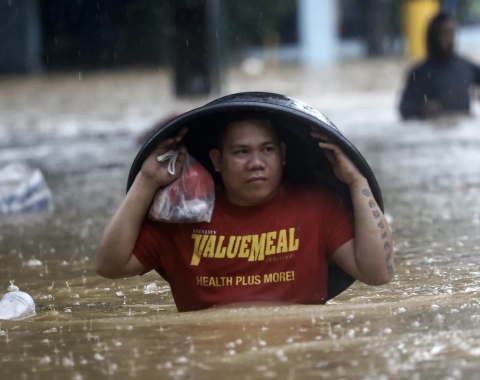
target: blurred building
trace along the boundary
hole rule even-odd
[[[200,42],[188,45],[188,41],[198,41],[200,34],[212,47],[209,59],[215,59],[216,65],[220,61],[236,64],[251,57],[281,63],[300,63],[308,65],[326,65],[347,59],[356,59],[369,56],[404,55],[406,41],[402,21],[406,2],[437,1],[445,8],[455,12],[459,18],[458,45],[460,52],[480,50],[480,1],[474,0],[219,0],[0,0],[0,74],[46,72],[68,70],[97,70],[136,67],[180,67],[175,60],[198,57]],[[217,2],[221,8],[209,22],[183,22],[184,18],[178,16],[178,6],[198,8],[198,13],[211,2]],[[214,25],[211,33],[199,33],[200,28],[206,25]],[[180,52],[175,48],[184,42],[187,47]]]

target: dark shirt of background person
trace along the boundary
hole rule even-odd
[[[470,113],[470,104],[473,87],[480,84],[480,67],[455,53],[454,45],[456,24],[449,14],[442,12],[433,19],[428,27],[427,40],[428,59],[413,68],[408,76],[406,86],[400,102],[400,113],[403,119],[422,118],[428,118],[450,113]]]

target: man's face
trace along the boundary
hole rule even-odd
[[[440,47],[442,51],[445,56],[449,56],[453,53],[454,49],[455,29],[455,23],[452,21],[446,21],[441,24],[438,31],[438,40]]]
[[[236,205],[249,206],[262,203],[273,197],[278,190],[282,179],[282,167],[285,163],[285,145],[279,142],[269,122],[265,120],[247,120],[229,124],[221,149],[213,149],[210,154],[215,170],[221,174],[226,190],[227,199]]]

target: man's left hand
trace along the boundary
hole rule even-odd
[[[339,180],[349,185],[353,185],[357,181],[365,178],[354,164],[336,144],[333,144],[329,138],[317,132],[312,131],[311,136],[318,139],[324,140],[324,142],[319,142],[319,146],[324,150],[325,155],[332,165],[335,174]]]

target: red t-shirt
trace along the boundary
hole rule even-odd
[[[211,222],[175,224],[147,221],[143,225],[134,250],[135,255],[145,268],[145,273],[157,268],[162,268],[168,277],[175,302],[179,311],[192,311],[229,303],[251,301],[265,301],[307,304],[325,303],[327,298],[327,282],[328,262],[336,250],[354,237],[353,221],[344,209],[341,198],[327,189],[302,185],[283,185],[275,196],[264,204],[247,207],[233,205],[221,195],[217,197]]]

